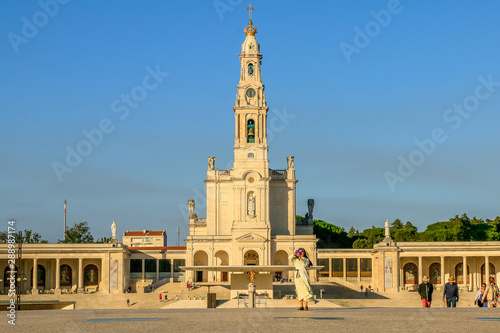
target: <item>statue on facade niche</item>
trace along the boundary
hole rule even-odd
[[[215,164],[215,158],[216,157],[210,156],[208,158],[208,170],[214,170]]]
[[[248,215],[253,216],[255,215],[255,199],[253,193],[250,193],[249,197],[248,198]]]
[[[111,226],[112,235],[112,239],[116,239],[117,226],[115,221],[114,220]]]
[[[289,169],[293,169],[294,167],[294,156],[288,156],[287,159],[287,168]]]

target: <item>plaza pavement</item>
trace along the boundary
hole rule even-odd
[[[194,290],[188,290],[183,283],[165,284],[153,293],[140,294],[136,293],[124,294],[73,294],[51,295],[22,295],[22,301],[41,301],[46,300],[75,301],[75,309],[125,309],[129,310],[146,309],[181,309],[206,308],[206,301],[201,299],[205,297],[208,290],[206,286],[201,287]],[[332,283],[313,283],[312,287],[320,303],[309,307],[336,307],[353,308],[374,307],[389,308],[393,307],[404,308],[421,308],[420,298],[416,292],[386,293],[369,293],[366,297],[364,292],[354,290]],[[229,285],[210,286],[210,292],[216,292],[218,301],[218,308],[237,308],[237,302],[233,300],[229,301]],[[296,307],[299,302],[295,300],[269,299],[267,308],[289,308]],[[274,284],[275,294],[283,296],[294,294],[295,288],[293,284]],[[473,307],[475,292],[460,292],[461,299],[457,307]],[[438,292],[434,292],[433,307],[445,307]],[[160,292],[163,299],[166,294],[169,300],[160,302],[159,297]],[[324,289],[323,299],[320,300],[319,289]],[[7,301],[8,297],[2,294],[0,301]],[[130,302],[129,308],[126,302],[128,298]],[[175,301],[176,295],[179,300]]]
[[[317,308],[304,311],[288,308],[244,309],[172,309],[112,310],[80,310],[64,311],[50,310],[22,311],[17,313],[16,326],[9,325],[4,315],[0,325],[0,332],[66,332],[77,333],[100,332],[160,332],[164,331],[185,332],[283,332],[287,331],[302,332],[425,332],[497,332],[500,322],[493,319],[500,319],[500,311],[495,308],[432,308],[428,309],[416,308]]]

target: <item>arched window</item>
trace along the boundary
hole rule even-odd
[[[249,63],[248,66],[248,76],[253,76],[254,71],[254,67],[252,63]],[[251,49],[251,46],[250,47]]]
[[[65,265],[60,266],[60,286],[72,286],[72,270],[70,266],[65,264]]]
[[[257,252],[253,250],[248,250],[244,255],[244,265],[259,265],[259,256]]]
[[[45,287],[45,275],[46,271],[43,265],[37,265],[37,288],[43,287],[44,289]],[[33,267],[31,270],[31,287],[33,287]]]
[[[404,267],[404,279],[405,279],[404,283],[407,284],[416,284],[418,283],[418,279],[417,274],[418,276],[418,271],[417,266],[413,263],[407,263]]]
[[[429,272],[430,282],[433,284],[441,284],[441,267],[440,263],[432,263],[429,268]]]
[[[95,265],[91,264],[85,267],[84,272],[84,286],[93,286],[98,285],[98,269]]]
[[[255,143],[255,123],[253,119],[249,119],[247,123],[247,143]]]
[[[459,284],[464,284],[463,269],[463,263],[458,263],[455,268],[456,283]],[[467,284],[471,283],[470,282],[469,275],[469,267],[467,264],[467,271],[465,275],[467,276]]]
[[[495,266],[491,263],[489,263],[489,276],[487,279],[485,276],[485,265],[484,263],[481,267],[481,283],[485,283],[488,284],[489,282],[489,277],[495,277]]]

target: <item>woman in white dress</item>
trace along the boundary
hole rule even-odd
[[[295,253],[296,254],[289,257],[296,269],[295,277],[294,281],[295,281],[296,290],[298,299],[300,303],[300,308],[297,310],[308,310],[308,301],[314,301],[313,293],[311,288],[309,275],[307,271],[307,267],[313,266],[310,260],[307,256],[305,251],[303,248],[299,248]],[[303,306],[305,301],[305,307]]]

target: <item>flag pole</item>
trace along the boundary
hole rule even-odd
[[[66,237],[66,232],[65,234],[66,230],[66,204],[67,202],[65,197],[64,204],[64,228],[63,237],[63,241],[65,241]]]

